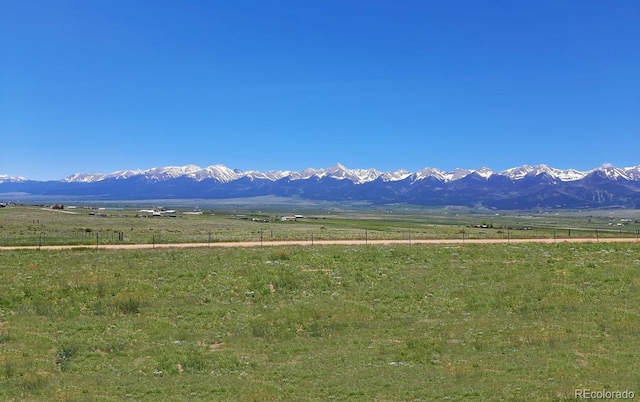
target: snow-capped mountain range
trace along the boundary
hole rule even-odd
[[[78,197],[105,199],[122,199],[233,198],[272,195],[319,200],[359,200],[377,203],[392,203],[401,202],[425,205],[455,205],[478,206],[507,209],[548,208],[558,207],[567,208],[609,207],[616,206],[640,208],[640,166],[622,168],[606,165],[587,171],[557,169],[543,164],[531,166],[525,165],[501,171],[494,171],[486,167],[475,170],[459,169],[448,171],[428,167],[415,172],[403,170],[384,172],[374,169],[349,169],[339,163],[325,169],[308,168],[302,171],[244,171],[220,165],[212,165],[204,168],[194,165],[158,167],[144,170],[123,170],[105,174],[78,173],[56,181],[34,181],[21,177],[0,176],[0,199],[3,194]]]
[[[136,176],[143,177],[148,180],[160,181],[184,177],[198,181],[212,179],[222,183],[226,183],[245,177],[252,179],[264,179],[274,181],[287,177],[293,180],[309,179],[314,176],[318,178],[329,177],[340,180],[347,179],[357,184],[361,184],[374,181],[380,178],[385,182],[403,180],[411,176],[416,180],[421,180],[429,177],[433,177],[444,182],[459,180],[473,173],[485,178],[495,175],[506,177],[513,180],[520,180],[526,177],[537,176],[544,173],[557,180],[564,181],[572,181],[579,180],[596,171],[601,172],[611,179],[640,180],[640,166],[621,168],[610,166],[605,166],[587,171],[580,171],[572,169],[564,170],[553,168],[543,164],[533,166],[525,165],[497,172],[485,167],[476,170],[458,169],[450,172],[428,167],[413,173],[403,170],[399,170],[391,172],[382,172],[376,169],[349,169],[338,163],[326,169],[317,169],[309,168],[300,172],[288,171],[274,171],[262,172],[253,170],[247,171],[232,169],[220,164],[202,168],[196,165],[157,167],[145,170],[122,170],[107,174],[77,173],[62,179],[66,182],[79,182],[88,183],[111,179],[126,179]],[[9,177],[0,175],[0,181]],[[24,178],[18,178],[19,181],[24,181]]]

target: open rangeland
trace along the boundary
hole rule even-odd
[[[79,207],[65,210],[27,206],[0,208],[0,247],[32,246],[41,247],[58,245],[102,247],[108,245],[129,246],[141,244],[157,245],[186,243],[206,245],[229,242],[282,244],[287,241],[294,241],[304,244],[334,243],[345,240],[371,244],[388,241],[415,243],[423,241],[444,240],[452,242],[494,241],[572,241],[577,238],[597,241],[611,239],[640,240],[640,226],[637,211],[624,210],[556,213],[488,212],[400,207],[358,209],[332,205],[317,206],[312,209],[267,210],[265,205],[237,207],[225,205],[227,209],[202,211],[198,214],[189,214],[188,208],[152,218],[148,209],[130,207],[114,208]],[[292,221],[285,220],[292,216],[303,216]]]
[[[573,400],[577,390],[640,392],[640,340],[638,335],[640,295],[640,243],[558,243],[329,245],[226,248],[15,250],[0,251],[0,398],[7,400],[388,400]]]

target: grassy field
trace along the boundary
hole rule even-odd
[[[149,218],[137,208],[108,209],[82,208],[59,210],[30,206],[0,208],[0,246],[76,244],[80,245],[107,244],[195,243],[253,241],[369,239],[378,240],[440,239],[444,238],[493,239],[524,238],[615,237],[640,238],[639,214],[635,211],[559,212],[549,213],[483,212],[455,209],[426,209],[403,206],[379,208],[357,208],[353,205],[306,206],[300,210],[268,209],[264,205],[234,206],[225,205],[224,209],[205,209],[201,215],[188,215],[178,209],[172,218],[165,217]],[[306,218],[293,222],[282,222],[281,216],[303,213]]]
[[[633,391],[640,395],[640,312],[640,244],[624,244],[513,244],[446,246],[389,246],[263,247],[252,249],[215,249],[118,251],[94,250],[49,251],[29,250],[0,252],[0,399],[77,401],[110,400],[387,400],[392,401],[467,400],[572,400],[576,389]]]

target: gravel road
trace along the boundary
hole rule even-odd
[[[199,243],[153,244],[130,244],[90,245],[62,245],[40,246],[8,246],[0,247],[0,251],[9,250],[31,250],[35,249],[48,250],[83,249],[125,250],[130,249],[160,249],[183,248],[218,248],[241,247],[293,246],[332,245],[379,245],[402,244],[487,244],[552,243],[639,243],[639,238],[576,238],[550,239],[459,239],[397,240],[317,240],[268,241]]]

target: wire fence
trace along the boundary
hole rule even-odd
[[[29,233],[0,233],[0,246],[34,246],[73,245],[83,246],[92,245],[137,244],[163,244],[241,242],[259,242],[263,243],[292,240],[303,241],[342,240],[398,240],[402,241],[448,239],[498,239],[502,240],[517,239],[553,239],[559,241],[564,239],[577,238],[597,239],[614,238],[640,239],[640,230],[566,229],[532,228],[502,228],[498,230],[472,227],[440,227],[440,228],[412,230],[340,229],[291,230],[279,228],[268,228],[257,230],[237,231],[222,230],[214,231],[176,232],[158,231],[141,232],[113,231],[69,230],[44,231]]]

